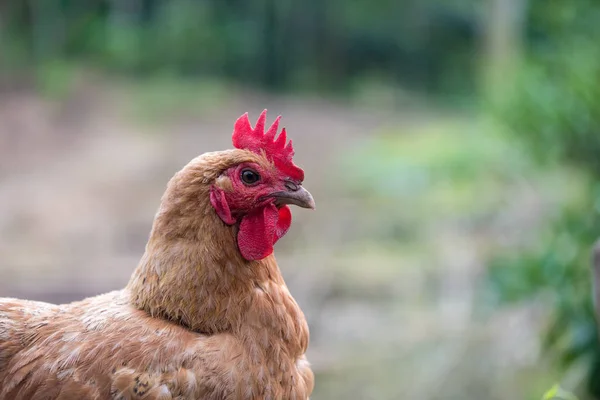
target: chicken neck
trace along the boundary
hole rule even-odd
[[[236,336],[257,354],[284,352],[288,357],[295,358],[305,353],[308,342],[308,329],[304,315],[288,291],[273,254],[259,261],[247,261],[239,253],[236,242],[237,226],[227,226],[221,221],[208,202],[199,205],[196,197],[194,202],[195,212],[200,218],[186,216],[182,209],[184,197],[174,203],[166,193],[162,204],[156,217],[146,250],[127,287],[132,304],[154,316],[175,322],[199,333],[212,334],[228,332]]]

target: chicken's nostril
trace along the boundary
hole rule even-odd
[[[286,181],[284,185],[288,190],[293,191],[297,191],[299,190],[300,186],[296,184],[295,183],[290,181]]]

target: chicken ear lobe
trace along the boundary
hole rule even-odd
[[[224,191],[219,188],[212,186],[210,190],[210,201],[217,214],[225,224],[230,225],[235,224],[236,220],[232,216]]]
[[[291,225],[291,214],[288,206],[278,209],[273,203],[251,211],[242,218],[238,232],[237,241],[240,252],[246,260],[259,260],[264,258],[272,253],[275,242],[285,234]]]

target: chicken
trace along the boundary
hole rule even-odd
[[[155,218],[145,252],[125,289],[62,305],[6,298],[0,299],[0,400],[20,400],[121,399],[125,400],[212,399],[308,399],[313,389],[313,374],[305,357],[309,339],[309,331],[304,315],[287,288],[273,254],[273,245],[291,228],[290,204],[313,209],[314,201],[310,193],[301,186],[305,174],[292,160],[294,151],[284,129],[276,138],[280,116],[265,133],[266,109],[252,129],[246,113],[235,122],[233,134],[234,149],[204,154],[194,159],[170,180]]]

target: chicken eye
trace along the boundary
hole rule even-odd
[[[248,185],[252,185],[257,183],[260,179],[260,175],[256,172],[250,169],[245,169],[241,171],[241,178],[244,183]]]

